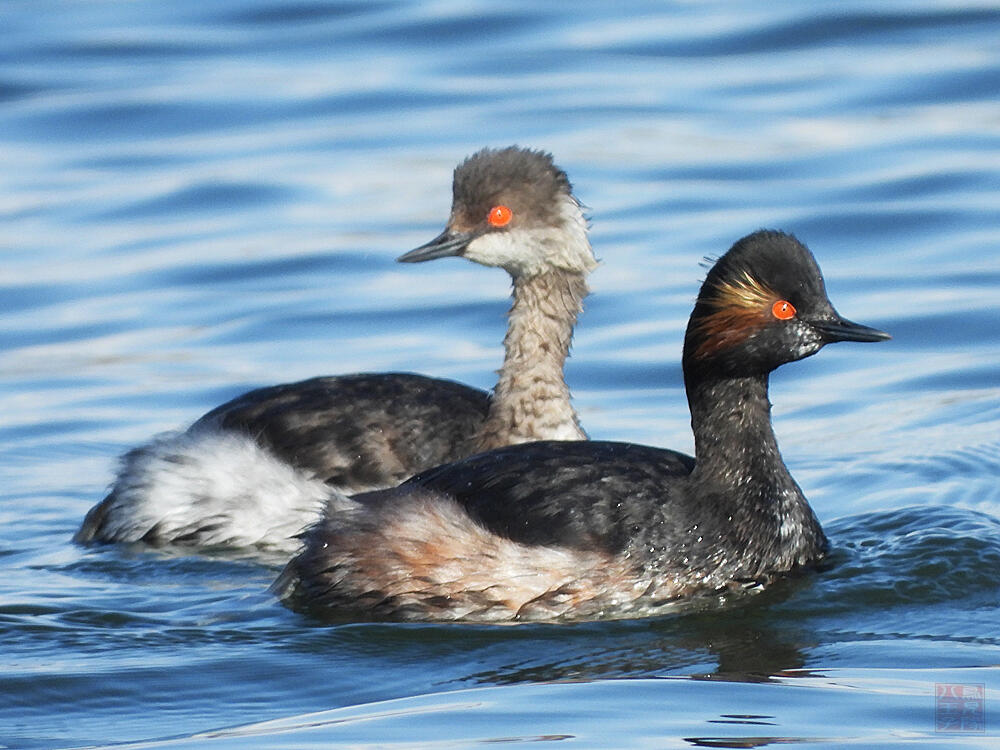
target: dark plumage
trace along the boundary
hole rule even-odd
[[[455,382],[407,373],[389,373],[319,377],[300,382],[255,389],[211,411],[196,422],[192,429],[213,428],[251,435],[263,447],[290,465],[307,468],[327,483],[348,493],[395,485],[419,471],[472,452],[475,436],[489,411],[490,394]]]
[[[630,544],[642,542],[648,504],[663,497],[662,477],[688,476],[695,464],[694,458],[677,452],[628,443],[593,441],[587,443],[542,441],[512,448],[502,448],[429,470],[409,480],[405,486],[431,489],[455,499],[476,523],[509,540],[526,545],[548,545],[616,553],[624,552]],[[629,503],[620,502],[627,494]]]
[[[308,534],[304,551],[288,565],[276,587],[293,604],[330,617],[491,620],[570,618],[646,614],[677,598],[739,586],[764,584],[774,576],[817,562],[826,552],[827,540],[808,503],[782,461],[771,426],[767,389],[769,372],[781,364],[808,356],[832,341],[883,341],[887,334],[843,320],[828,301],[819,267],[808,250],[789,234],[761,231],[740,240],[707,274],[688,326],[682,360],[698,459],[652,447],[610,442],[544,442],[503,448],[429,470],[390,490],[330,499],[324,520]]]

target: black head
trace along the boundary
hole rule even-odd
[[[451,256],[461,256],[485,265],[504,267],[513,275],[533,273],[553,267],[582,272],[590,271],[596,264],[586,236],[586,222],[566,174],[556,166],[549,153],[514,146],[501,149],[483,149],[469,157],[457,167],[454,174],[452,210],[447,226],[437,238],[397,259],[403,262],[416,262]]]
[[[762,230],[742,238],[711,268],[701,289],[687,329],[684,351],[685,371],[710,371],[729,376],[766,374],[782,364],[812,355],[828,343],[839,341],[873,342],[888,339],[889,335],[881,331],[853,323],[841,317],[829,301],[820,269],[810,251],[793,236],[777,231]]]

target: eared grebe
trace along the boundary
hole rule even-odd
[[[842,319],[828,301],[820,271],[811,253],[791,235],[763,230],[740,240],[708,271],[684,337],[683,367],[698,458],[647,446],[608,442],[541,442],[498,449],[426,471],[396,488],[348,498],[333,494],[323,520],[307,533],[305,549],[288,564],[273,589],[293,606],[335,618],[490,621],[628,616],[653,613],[670,601],[698,593],[766,583],[771,577],[821,559],[828,543],[809,505],[781,459],[770,421],[768,374],[782,364],[814,354],[826,344],[838,341],[881,341],[889,335]]]
[[[209,412],[184,432],[166,434],[125,454],[111,493],[89,512],[75,538],[79,542],[138,542],[205,546],[258,547],[288,554],[300,546],[295,536],[320,516],[329,488],[351,493],[393,486],[422,470],[490,448],[540,439],[585,440],[562,373],[575,322],[587,292],[586,276],[597,265],[587,235],[587,223],[566,174],[543,152],[513,147],[497,150],[483,149],[455,168],[452,212],[445,231],[432,241],[398,258],[405,263],[459,255],[484,265],[505,268],[513,279],[513,299],[505,341],[505,357],[493,395],[450,381],[400,373],[323,377],[251,391]]]

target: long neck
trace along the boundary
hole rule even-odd
[[[802,563],[815,558],[826,546],[825,537],[807,501],[782,460],[771,424],[767,376],[702,378],[685,371],[696,449],[696,467],[690,479],[704,488],[705,494],[725,499],[725,508],[737,526],[750,532],[754,529],[772,529],[772,534],[748,534],[748,540],[759,540],[787,558],[787,564]]]
[[[508,328],[504,342],[505,356],[486,421],[477,439],[476,450],[486,450],[510,444],[546,439],[573,440],[586,438],[571,404],[569,389],[565,381],[563,367],[568,354],[575,322],[582,309],[582,301],[589,291],[583,274],[553,269],[544,273],[515,278],[513,286],[513,303],[509,313]]]
[[[767,381],[765,375],[741,378],[699,379],[692,382],[688,376],[688,393],[699,473],[711,476],[719,481],[741,485],[760,478],[772,478],[773,474],[788,474],[780,456],[771,424]]]

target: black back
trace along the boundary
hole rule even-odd
[[[489,409],[490,394],[455,382],[406,373],[389,373],[319,377],[294,383],[256,389],[223,404],[202,417],[192,429],[207,424],[246,433],[288,463],[308,471],[344,491],[353,492],[397,484],[417,472],[467,455]]]
[[[682,501],[677,480],[688,476],[694,468],[694,459],[682,453],[634,444],[598,441],[542,441],[498,449],[430,470],[410,479],[403,487],[420,486],[447,494],[465,508],[472,518],[491,531],[516,542],[533,545],[548,545],[613,552],[624,550],[650,527],[650,519]],[[676,507],[669,510],[679,516],[686,516]]]

